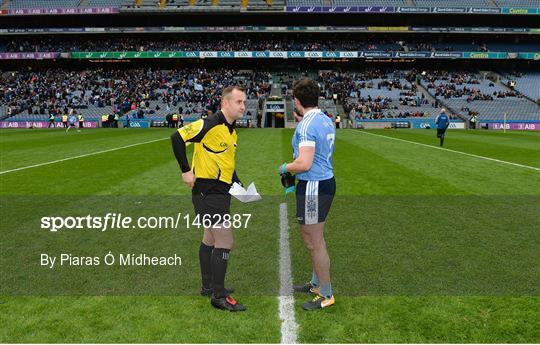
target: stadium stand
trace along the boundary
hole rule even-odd
[[[469,0],[465,3],[458,0],[457,1],[445,0],[414,0],[415,5],[418,7],[461,7],[465,6],[468,7],[491,8],[496,7],[495,3],[490,0]]]
[[[10,0],[2,0],[1,6],[8,4],[8,9],[39,8],[63,8],[86,7],[118,7],[128,9],[199,9],[214,7],[221,8],[237,8],[246,7],[256,9],[266,9],[270,7],[280,9],[286,6],[364,6],[415,7],[461,7],[465,6],[463,2],[458,0],[285,0],[276,0],[272,1],[254,0],[242,2],[238,0],[115,0]],[[466,7],[488,8],[517,7],[540,8],[540,0],[470,0],[466,2]]]
[[[118,112],[162,121],[167,114],[181,109],[187,120],[198,117],[209,110],[215,110],[219,101],[218,90],[227,85],[234,84],[245,85],[248,95],[248,112],[251,119],[257,114],[259,98],[266,98],[270,91],[272,83],[280,85],[282,95],[291,100],[292,81],[305,75],[317,80],[321,86],[320,108],[333,115],[343,112],[353,118],[370,118],[435,117],[441,104],[446,106],[456,113],[466,117],[476,114],[482,119],[501,119],[506,112],[508,120],[539,119],[540,113],[539,106],[521,94],[533,99],[539,98],[540,74],[536,73],[508,77],[503,81],[517,80],[515,91],[501,84],[493,82],[476,73],[460,72],[426,72],[422,77],[420,89],[416,84],[416,72],[373,70],[358,72],[313,71],[301,72],[261,72],[199,69],[165,70],[140,69],[115,71],[98,69],[90,71],[51,70],[47,72],[3,73],[0,80],[3,87],[0,91],[1,115],[24,120],[29,118],[40,119],[51,113],[60,114],[70,108],[76,109],[89,119],[96,119],[105,113]],[[335,93],[338,99],[333,100]]]
[[[521,120],[540,119],[540,106],[530,100],[525,98],[519,93],[506,87],[494,81],[484,78],[479,74],[467,72],[456,72],[452,73],[442,72],[426,72],[422,79],[422,85],[434,96],[444,104],[457,113],[464,116],[478,115],[478,119],[502,120],[506,116],[507,120]],[[540,86],[540,81],[536,78],[536,87]]]
[[[120,7],[124,4],[124,0],[84,0],[86,1],[81,1],[80,6],[81,7]]]
[[[60,52],[85,51],[173,51],[218,50],[228,51],[235,50],[298,50],[315,51],[319,50],[338,51],[348,50],[397,51],[459,51],[486,52],[490,51],[499,52],[540,52],[540,43],[534,42],[515,42],[503,41],[473,42],[453,41],[449,39],[445,39],[440,42],[432,42],[429,37],[423,36],[404,40],[396,38],[383,38],[373,35],[360,36],[346,35],[341,39],[330,40],[314,35],[306,35],[302,37],[292,37],[276,34],[252,34],[239,38],[232,38],[226,34],[216,34],[209,37],[179,36],[169,36],[154,38],[135,36],[127,36],[122,38],[98,36],[66,36],[60,41],[54,36],[0,36],[0,52],[33,52],[38,51],[45,52],[49,51]]]
[[[80,0],[11,0],[9,3],[9,8],[12,9],[35,8],[71,8],[79,6]]]
[[[209,110],[214,112],[219,105],[221,89],[229,85],[240,85],[245,87],[249,100],[247,110],[252,116],[256,115],[259,97],[264,98],[269,93],[271,76],[267,73],[247,71],[193,69],[171,70],[140,69],[126,70],[109,70],[99,69],[88,71],[71,71],[59,69],[52,69],[45,72],[34,72],[2,73],[0,80],[0,104],[3,108],[1,116],[9,116],[13,119],[41,118],[51,113],[56,114],[67,113],[71,107],[89,119],[96,119],[105,113],[116,113],[162,120],[167,114],[180,110],[188,117],[198,117]]]
[[[462,99],[452,99],[445,102],[453,109],[458,109],[460,114],[466,116],[470,116],[474,113],[477,113],[480,120],[503,120],[506,113],[506,120],[540,120],[540,106],[524,99],[496,99],[492,101],[476,101],[472,104]]]
[[[494,0],[496,4],[500,7],[521,7],[536,8],[540,8],[540,0]]]
[[[1,6],[3,7],[6,3],[9,9],[43,8],[72,8],[81,7],[85,8],[98,7],[116,7],[120,8],[124,5],[128,6],[134,1],[118,0],[8,0],[3,0]]]
[[[321,0],[287,0],[287,6],[322,6],[323,4]]]
[[[509,87],[514,89],[534,101],[540,102],[540,73],[536,72],[532,72],[520,73],[515,72],[513,73],[505,73],[504,76],[503,83]],[[515,81],[515,85],[510,84]]]
[[[390,6],[399,7],[408,6],[408,2],[405,0],[377,0],[373,1],[369,0],[333,0],[331,5],[338,6],[367,6],[365,7],[374,6]]]
[[[388,72],[381,70],[370,70],[363,72],[342,73],[329,71],[321,73],[317,79],[321,86],[323,98],[331,99],[335,93],[342,103],[345,114],[352,118],[366,118],[370,119],[412,117],[432,117],[436,115],[436,109],[416,87],[410,80],[414,80],[414,75],[403,71]]]

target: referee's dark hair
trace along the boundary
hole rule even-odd
[[[224,88],[222,92],[221,99],[223,99],[230,94],[235,90],[237,90],[245,93],[245,89],[243,87],[239,86],[229,86],[225,88]]]
[[[293,83],[293,95],[300,103],[304,108],[310,108],[318,106],[318,101],[320,93],[320,89],[317,82],[311,79],[307,78],[303,78],[298,80]]]

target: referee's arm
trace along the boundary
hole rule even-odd
[[[182,172],[182,179],[188,186],[192,188],[195,182],[195,177],[189,165],[186,153],[186,142],[200,142],[205,135],[212,126],[209,122],[201,119],[174,132],[171,136],[171,140],[173,151]]]
[[[242,187],[243,185],[237,174],[236,170],[234,170],[232,180],[233,184],[235,182],[241,185]]]
[[[174,154],[183,174],[191,170],[187,157],[186,152],[186,144],[184,140],[180,135],[178,131],[177,131],[171,135],[171,141]]]

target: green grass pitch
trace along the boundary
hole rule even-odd
[[[238,129],[237,172],[245,184],[254,181],[264,200],[254,204],[233,203],[233,213],[253,213],[249,228],[237,231],[226,283],[237,289],[236,298],[249,307],[247,313],[227,313],[211,308],[207,299],[198,295],[199,274],[197,254],[201,233],[196,230],[152,232],[138,229],[124,234],[62,231],[54,234],[39,229],[39,216],[46,214],[100,214],[117,210],[134,214],[192,212],[188,189],[183,184],[169,143],[170,129],[99,129],[65,134],[63,130],[1,130],[1,151],[0,342],[125,343],[135,342],[184,343],[279,343],[281,322],[278,313],[279,277],[279,203],[288,203],[293,280],[297,283],[310,279],[309,260],[295,224],[293,197],[284,198],[276,168],[284,161],[291,161],[291,130],[265,129]],[[337,132],[334,165],[338,191],[325,230],[331,261],[336,306],[309,314],[299,307],[309,296],[295,294],[295,315],[299,328],[298,341],[313,343],[402,343],[409,342],[480,343],[540,343],[540,132],[448,131],[444,150],[439,150],[434,130],[341,130]],[[70,250],[89,255],[111,250],[133,250],[137,247],[153,253],[178,251],[184,260],[180,269],[75,270],[50,271],[37,265],[40,252]]]

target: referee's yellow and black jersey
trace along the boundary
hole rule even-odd
[[[237,180],[235,172],[235,157],[237,142],[237,135],[235,129],[235,123],[229,124],[220,110],[216,115],[203,119],[198,120],[188,125],[178,129],[179,136],[184,143],[180,146],[184,146],[183,152],[177,152],[174,140],[175,134],[172,138],[173,142],[173,147],[183,173],[189,171],[189,167],[184,160],[185,154],[185,143],[190,142],[194,143],[194,151],[191,169],[197,179],[209,179],[218,180],[227,184],[231,184]]]

